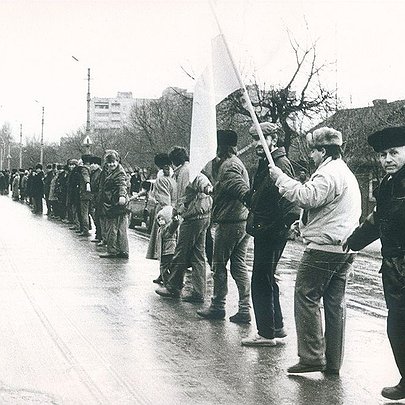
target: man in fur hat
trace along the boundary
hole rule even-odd
[[[300,231],[307,246],[300,261],[295,286],[294,309],[297,334],[299,363],[287,369],[290,374],[320,371],[330,374],[339,374],[343,358],[345,318],[345,294],[347,273],[354,259],[354,253],[343,252],[342,244],[358,225],[361,212],[361,196],[356,178],[341,158],[342,133],[331,128],[323,127],[306,136],[310,150],[310,157],[317,168],[309,180],[303,184],[285,174],[277,166],[269,166],[270,175],[282,196],[304,209],[300,221]],[[323,335],[320,302],[323,297],[325,320],[325,335]]]
[[[380,237],[382,247],[382,264],[381,269],[385,298],[388,309],[387,332],[397,366],[401,376],[401,380],[396,386],[383,388],[381,396],[393,400],[405,399],[405,127],[390,127],[374,133],[368,137],[368,142],[379,155],[380,163],[387,174],[383,179],[380,185],[374,193],[377,202],[375,211],[370,214],[364,222],[348,239],[346,246],[352,250],[359,250]]]

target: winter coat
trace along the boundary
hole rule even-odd
[[[246,221],[248,214],[248,209],[243,203],[250,191],[248,174],[244,165],[237,156],[233,155],[231,157],[221,161],[213,192],[213,204],[212,221],[216,223],[232,223]]]
[[[79,192],[80,200],[84,201],[88,201],[91,200],[91,191],[87,191],[87,184],[90,184],[90,170],[88,167],[84,166],[79,166]]]
[[[41,171],[38,173],[33,173],[32,182],[32,196],[38,198],[42,198],[44,195],[44,193],[43,172]]]
[[[286,239],[289,227],[295,220],[299,219],[300,214],[300,210],[297,205],[281,197],[279,191],[274,182],[269,176],[267,159],[260,159],[258,168],[254,178],[251,192],[247,202],[250,209],[247,225],[247,232],[253,236],[270,238],[275,240]],[[286,154],[284,147],[280,147],[271,152],[275,165],[290,177],[294,177],[294,170]]]
[[[380,272],[382,273],[386,303],[389,309],[399,309],[405,311],[405,166],[393,175],[386,175],[375,192],[376,202],[377,202],[375,211],[369,215],[365,221],[358,227],[348,239],[347,243],[350,249],[355,251],[360,250],[375,240],[381,239],[383,261]]]
[[[92,198],[92,203],[95,204],[97,203],[97,196],[99,196],[100,186],[101,176],[102,170],[100,167],[90,173],[90,182]]]
[[[162,256],[173,254],[175,250],[177,243],[179,231],[178,232],[179,224],[179,220],[174,220],[172,219],[169,223],[159,226],[157,234],[157,249],[158,259],[160,260]]]
[[[335,159],[327,158],[315,171],[308,182],[303,184],[283,173],[277,178],[276,183],[282,196],[304,209],[301,218],[300,225],[301,235],[310,248],[329,251],[342,252],[341,245],[358,225],[361,212],[361,196],[357,180],[353,174],[342,159]]]
[[[126,213],[126,209],[125,205],[119,205],[118,203],[119,197],[124,197],[128,200],[126,179],[126,175],[125,171],[122,166],[119,164],[114,170],[110,172],[106,172],[106,176],[104,182],[101,187],[101,199],[103,210],[104,216],[111,218],[117,217]]]
[[[177,189],[174,207],[178,210],[176,211],[182,212],[184,207],[185,196],[185,192],[186,188],[189,184],[190,180],[189,179],[189,162],[187,161],[181,166],[176,168],[174,172],[174,177],[176,181]]]
[[[43,181],[44,185],[44,195],[47,200],[49,198],[50,188],[51,182],[55,175],[53,171],[50,171],[46,173],[46,174]]]
[[[156,180],[153,190],[152,194],[152,198],[156,201],[156,213],[162,208],[168,205],[174,206],[176,201],[177,193],[177,188],[176,181],[172,177],[168,176],[159,176]]]
[[[208,190],[212,187],[211,183],[207,177],[203,173],[199,173],[192,183],[187,186],[185,192],[184,197],[184,211],[180,214],[184,220],[189,220],[206,218],[210,216],[212,205],[212,197],[208,194]]]

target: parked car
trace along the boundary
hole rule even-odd
[[[156,180],[145,180],[142,184],[142,188],[139,193],[131,197],[128,204],[128,208],[130,212],[129,217],[129,226],[132,230],[136,227],[141,227],[145,225],[147,232],[150,233],[155,216],[155,202],[151,195],[155,181]]]

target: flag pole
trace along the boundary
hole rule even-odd
[[[225,36],[223,33],[213,2],[210,0],[209,3],[217,25],[220,34],[222,35],[224,43],[233,67],[235,73],[238,80],[243,93],[243,97],[246,103],[246,107],[249,112],[255,128],[258,135],[267,158],[270,166],[275,166],[274,161],[271,155],[268,145],[264,136],[252,104],[246,88],[243,81],[238,68],[237,68]]]

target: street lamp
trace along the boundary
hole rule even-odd
[[[22,163],[22,124],[20,124],[20,136],[19,153],[19,167],[20,169],[23,168]]]
[[[0,146],[0,171],[3,170],[3,162],[5,151],[5,143],[3,138],[0,134],[0,141],[3,143]]]
[[[43,165],[44,144],[44,140],[43,136],[44,130],[44,106],[42,106],[42,115],[41,126],[41,130],[40,149],[40,164]],[[39,101],[37,100],[34,101],[39,104]]]
[[[90,132],[90,104],[91,100],[90,93],[90,78],[91,80],[90,68],[88,68],[87,81],[88,81],[87,98],[87,109],[86,128],[86,134],[88,135]],[[71,57],[77,62],[80,62],[79,59],[74,56]]]

